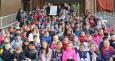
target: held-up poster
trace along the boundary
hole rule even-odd
[[[50,9],[50,14],[48,15],[57,15],[57,6],[51,6]]]

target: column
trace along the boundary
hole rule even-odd
[[[85,9],[87,9],[91,12],[94,13],[95,11],[95,0],[85,0]]]

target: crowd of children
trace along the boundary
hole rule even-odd
[[[58,14],[54,16],[49,15],[50,11],[50,7],[51,5],[48,6],[42,9],[39,9],[37,8],[27,12],[20,10],[19,11],[16,18],[17,21],[16,26],[9,26],[7,30],[0,29],[0,61],[115,61],[115,25],[112,25],[110,28],[106,27],[105,23],[102,22],[100,18],[94,15],[87,10],[85,14],[75,15],[76,14],[72,12],[74,11],[67,5],[63,6],[59,5],[58,8],[57,12]]]

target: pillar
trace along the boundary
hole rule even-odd
[[[95,10],[96,7],[96,3],[95,5],[96,1],[95,3],[96,0],[85,0],[85,9],[88,9],[90,12],[95,13],[96,8]]]

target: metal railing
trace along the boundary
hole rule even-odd
[[[112,25],[115,25],[115,12],[111,14],[104,12],[98,12],[95,14],[99,17],[102,17],[102,19],[107,20],[107,24],[106,22],[108,28],[109,27]]]
[[[0,29],[3,29],[8,27],[9,26],[16,24],[17,20],[16,22],[16,14],[12,14],[10,15],[5,16],[1,17],[0,18]]]

